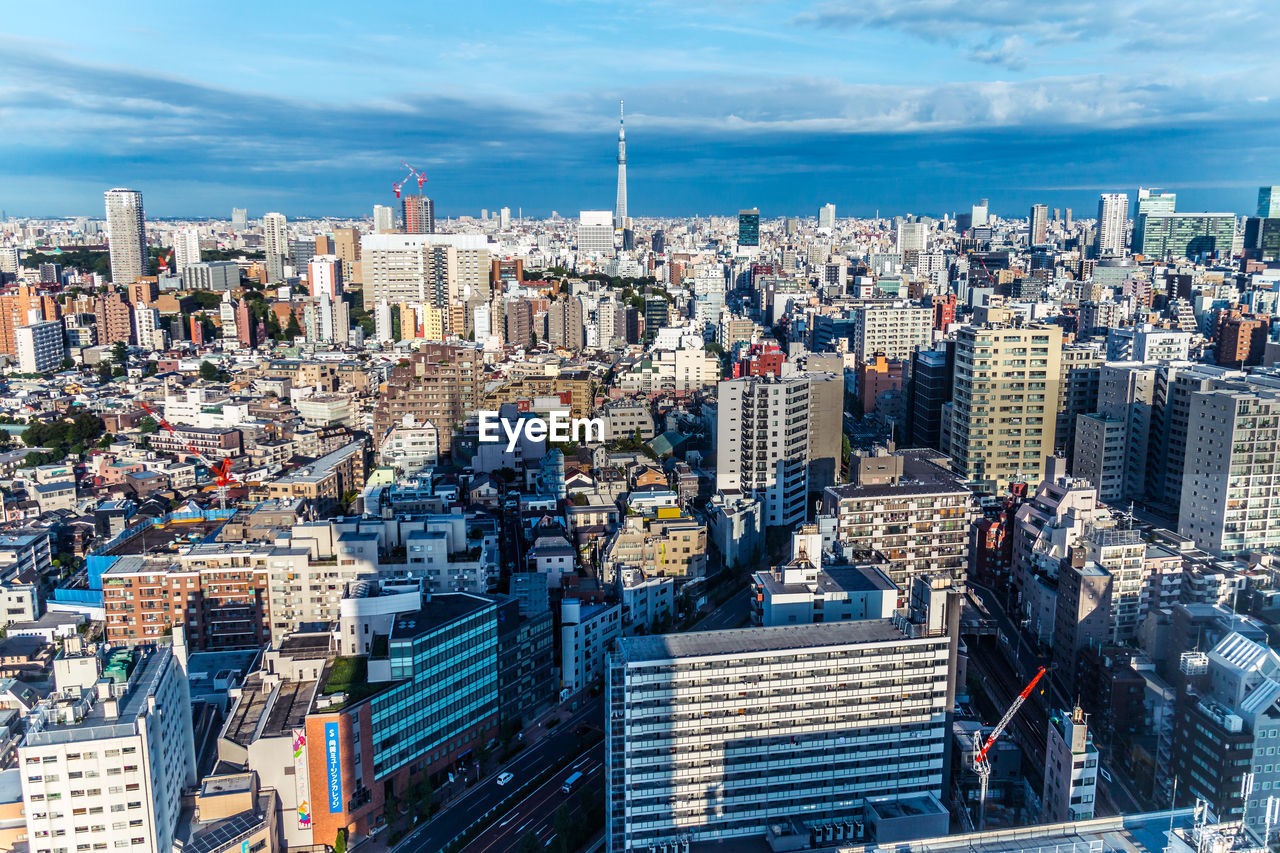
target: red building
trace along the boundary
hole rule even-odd
[[[955,322],[956,314],[957,298],[955,294],[949,294],[945,297],[931,296],[928,301],[933,309],[933,329],[941,331],[945,331],[948,325]]]

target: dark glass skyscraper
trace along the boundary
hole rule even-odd
[[[759,225],[760,217],[758,209],[745,209],[740,211],[739,216],[738,242],[739,246],[759,246]]]

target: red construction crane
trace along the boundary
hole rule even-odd
[[[980,730],[974,733],[974,745],[975,753],[973,759],[974,769],[980,780],[979,815],[977,827],[979,832],[983,829],[985,814],[985,800],[991,768],[987,756],[989,751],[1030,695],[1039,681],[1045,674],[1047,670],[1042,666],[1012,703],[984,743]]]
[[[408,170],[409,174],[404,181],[408,181],[408,177],[416,178],[420,196],[422,193],[424,183],[428,180],[425,173],[419,171],[403,160],[401,162]]]
[[[398,182],[393,183],[393,190],[397,199],[401,198],[401,191],[404,185],[408,183],[411,179],[416,179],[420,196],[424,183],[428,180],[425,174],[419,171],[402,159],[401,164],[408,170],[408,174],[404,178]]]
[[[188,451],[203,463],[209,470],[215,481],[220,508],[225,510],[228,489],[231,483],[240,481],[231,472],[231,458],[225,458],[218,462],[211,461],[207,456],[184,439],[180,439]],[[178,435],[176,429],[145,402],[138,400],[139,405],[163,428],[171,434]]]

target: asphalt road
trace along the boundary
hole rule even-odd
[[[731,629],[745,625],[749,617],[750,591],[749,587],[735,594],[707,614],[690,629],[695,631]]]
[[[581,737],[576,732],[583,723],[600,729],[603,725],[603,699],[597,697],[588,701],[579,710],[563,717],[553,732],[527,747],[506,764],[493,770],[490,776],[450,803],[431,820],[407,836],[396,846],[396,853],[437,853],[450,841],[534,777],[555,764],[561,756],[579,754]],[[503,771],[513,773],[515,777],[507,787],[498,787],[496,776]],[[569,772],[555,774],[560,779],[555,791]]]
[[[560,770],[547,781],[510,809],[483,833],[463,849],[464,853],[497,853],[516,849],[524,836],[531,831],[545,847],[555,834],[555,814],[559,808],[581,790],[601,785],[603,772],[604,744],[600,743],[583,752],[567,767]],[[576,784],[574,792],[566,793],[562,791],[563,782],[575,772],[583,772],[583,778]],[[574,811],[582,812],[576,803]]]

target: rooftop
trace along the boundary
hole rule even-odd
[[[46,723],[47,727],[38,731],[28,731],[26,743],[30,747],[134,735],[136,731],[136,720],[146,709],[148,698],[156,692],[173,655],[168,648],[161,647],[152,650],[138,649],[143,658],[135,667],[131,676],[127,693],[118,699],[118,717],[108,720],[104,710],[105,702],[96,699],[79,722],[67,724]]]
[[[412,639],[424,633],[434,630],[459,618],[487,607],[493,606],[493,602],[489,599],[465,593],[432,594],[419,611],[397,615],[389,638],[392,642]]]
[[[889,619],[876,619],[847,622],[694,632],[677,634],[621,638],[617,642],[623,660],[633,663],[691,657],[728,655],[802,649],[819,646],[893,642],[907,639],[906,635]]]

